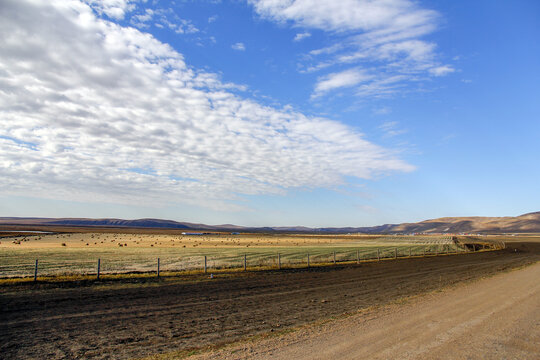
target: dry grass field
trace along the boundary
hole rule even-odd
[[[220,233],[201,235],[126,233],[80,232],[76,233],[26,233],[3,237],[0,244],[0,278],[27,277],[33,276],[36,258],[39,263],[38,276],[85,275],[97,273],[97,262],[99,258],[101,274],[148,272],[156,271],[158,257],[160,262],[160,271],[167,272],[204,269],[205,256],[208,270],[216,271],[221,269],[242,268],[245,260],[248,267],[270,268],[307,266],[308,256],[311,265],[350,261],[424,255],[465,249],[455,246],[450,236],[419,236],[335,235],[258,234],[230,234]]]

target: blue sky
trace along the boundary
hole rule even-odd
[[[540,164],[540,27],[538,23],[540,4],[536,1],[417,1],[401,0],[371,1],[248,0],[220,1],[145,1],[111,0],[22,1],[8,0],[0,5],[0,166],[0,216],[159,218],[214,224],[229,223],[248,225],[363,226],[414,221],[445,216],[513,216],[540,210]]]

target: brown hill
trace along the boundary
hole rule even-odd
[[[534,212],[515,217],[450,217],[428,220],[416,223],[405,223],[394,226],[390,232],[417,233],[421,232],[428,233],[536,233],[540,232],[540,212]]]

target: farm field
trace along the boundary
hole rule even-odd
[[[79,285],[67,283],[24,283],[0,286],[0,299],[3,316],[0,322],[0,351],[5,359],[52,359],[75,358],[102,359],[108,358],[125,359],[137,358],[166,359],[181,358],[197,350],[214,347],[249,337],[287,332],[299,326],[399,300],[405,297],[426,293],[452,285],[482,278],[499,272],[540,261],[540,244],[529,237],[527,242],[514,241],[504,250],[471,253],[447,256],[407,258],[391,261],[339,264],[334,266],[266,271],[251,271],[217,275],[212,279],[201,273],[191,273],[175,280],[156,280],[135,283],[108,281]]]
[[[157,271],[157,261],[159,257],[161,273],[204,269],[205,257],[208,271],[217,271],[221,269],[243,268],[245,262],[248,268],[307,267],[308,253],[310,265],[346,262],[399,257],[431,255],[452,251],[465,251],[464,246],[456,246],[449,236],[376,236],[354,235],[325,236],[305,235],[278,235],[250,234],[242,235],[216,234],[200,236],[175,234],[76,233],[62,234],[33,234],[4,238],[0,246],[0,278],[33,276],[35,260],[38,259],[39,276],[96,274],[98,258],[101,274],[144,272]]]

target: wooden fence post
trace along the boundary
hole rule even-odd
[[[97,272],[97,280],[101,279],[100,278],[100,260],[98,257]]]
[[[278,255],[278,269],[281,269],[281,257],[279,252]]]
[[[310,256],[308,252],[307,255],[307,267],[310,268]]]
[[[395,249],[395,253],[394,256],[395,254],[394,258],[397,259],[397,246]]]
[[[204,259],[204,272],[206,275],[207,271],[207,257],[205,254]]]
[[[247,269],[247,256],[248,255],[244,254],[244,271],[248,270]]]
[[[412,248],[409,248],[409,257],[411,257],[411,252]]]
[[[360,263],[359,250],[357,249],[356,253],[357,257],[356,255],[357,259],[357,264],[359,264]]]
[[[381,249],[377,248],[377,261],[380,261],[380,250]]]
[[[157,278],[161,277],[160,276],[160,258],[157,258]]]
[[[334,266],[336,263],[336,253],[337,252],[333,251],[333,260]]]
[[[37,282],[38,265],[38,259],[36,259],[35,262],[34,277],[34,282]]]

